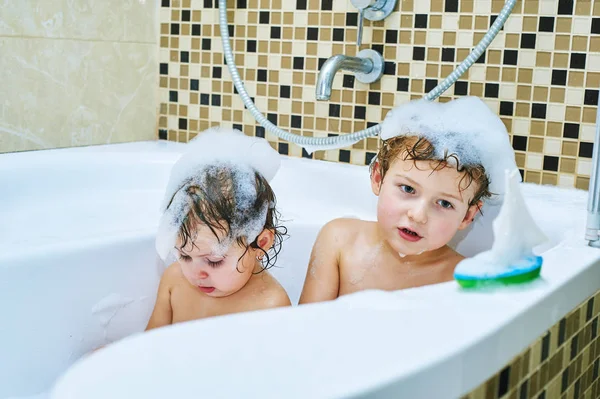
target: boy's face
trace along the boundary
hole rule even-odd
[[[218,231],[222,244],[207,226],[199,225],[193,243],[188,242],[185,247],[178,251],[180,265],[183,273],[187,280],[200,291],[211,297],[224,297],[232,294],[244,287],[251,277],[256,264],[256,250],[251,248],[244,254],[246,250],[235,241],[228,244],[223,244],[226,235]],[[178,240],[177,247],[182,244]]]
[[[445,246],[453,237],[458,230],[466,228],[472,221],[481,203],[469,207],[469,202],[474,196],[477,187],[474,181],[467,189],[459,190],[463,174],[458,172],[455,167],[449,166],[433,171],[438,162],[405,160],[399,156],[391,165],[382,181],[379,165],[375,165],[371,178],[373,191],[378,197],[377,216],[378,224],[388,244],[401,255],[415,255]]]

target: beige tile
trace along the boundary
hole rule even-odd
[[[38,149],[152,139],[155,135],[158,101],[156,94],[156,85],[158,81],[158,63],[155,45],[25,38],[0,38],[0,67],[5,77],[5,83],[0,86],[0,97],[4,99],[4,116],[0,122],[0,151]]]

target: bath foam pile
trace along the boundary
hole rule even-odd
[[[223,243],[223,252],[233,239],[244,237],[251,243],[262,230],[270,204],[266,204],[260,209],[254,209],[254,201],[256,197],[256,189],[253,183],[255,171],[261,174],[267,181],[271,181],[280,167],[280,156],[269,144],[266,140],[254,137],[249,137],[236,130],[219,128],[214,128],[201,133],[187,144],[187,149],[173,167],[161,207],[163,214],[160,221],[156,241],[156,248],[159,255],[165,262],[171,261],[179,230],[190,208],[189,197],[186,192],[190,186],[205,187],[205,176],[220,168],[226,168],[230,170],[233,182],[237,212],[236,216],[237,224],[230,227],[230,240]]]
[[[388,113],[382,125],[381,136],[383,140],[398,136],[414,136],[426,138],[435,148],[437,157],[442,160],[446,151],[449,155],[454,154],[459,160],[460,164],[468,165],[477,164],[483,165],[491,182],[489,191],[499,195],[494,199],[498,203],[502,201],[504,171],[517,169],[512,148],[506,128],[500,119],[478,97],[464,97],[446,103],[418,100],[401,105]]]

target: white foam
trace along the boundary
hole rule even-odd
[[[504,190],[503,181],[504,171],[517,169],[514,157],[514,152],[510,143],[507,131],[501,120],[478,97],[464,97],[445,103],[434,102],[421,99],[404,104],[390,111],[382,124],[381,138],[385,140],[400,135],[425,137],[434,147],[438,158],[443,160],[446,151],[457,156],[461,164],[482,164],[491,181],[490,192],[501,195],[496,199],[501,202]]]

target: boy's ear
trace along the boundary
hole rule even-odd
[[[256,240],[257,244],[261,248],[265,251],[267,251],[273,246],[274,242],[274,233],[272,230],[268,229],[264,229],[259,235]]]
[[[375,163],[372,168],[371,176],[371,185],[373,193],[377,196],[379,195],[382,181],[381,168],[379,161],[375,161]]]
[[[470,206],[466,213],[466,214],[463,220],[460,225],[459,224],[458,230],[462,230],[469,226],[474,220],[475,216],[476,216],[477,212],[479,212],[483,205],[483,201],[479,200],[476,204]]]

